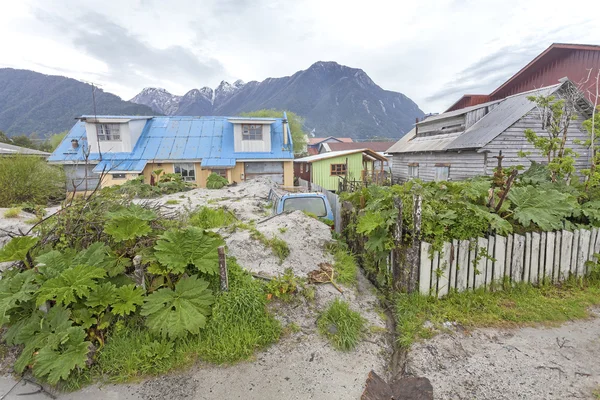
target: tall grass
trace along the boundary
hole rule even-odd
[[[237,219],[233,213],[222,208],[215,209],[208,207],[202,207],[195,211],[190,215],[189,222],[190,225],[205,229],[217,228],[233,224]]]
[[[37,157],[22,155],[14,155],[16,156],[0,157],[0,207],[8,207],[15,204],[25,203],[46,204],[51,201],[56,200],[63,199],[65,195],[65,178],[64,173],[61,167],[49,165],[44,159]]]
[[[347,303],[336,298],[320,316],[318,320],[318,329],[321,334],[327,337],[338,350],[347,351],[352,350],[362,338],[365,325],[365,320],[360,313],[351,309]]]
[[[600,281],[596,279],[572,280],[559,286],[545,285],[538,288],[522,283],[503,291],[489,292],[482,289],[458,293],[454,292],[442,299],[423,296],[417,293],[411,294],[398,294],[395,299],[395,312],[399,347],[409,348],[415,340],[431,337],[445,321],[454,322],[467,327],[516,326],[540,323],[559,323],[579,318],[589,317],[588,307],[600,303]],[[425,327],[425,321],[429,321],[430,325]]]

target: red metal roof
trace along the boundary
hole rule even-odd
[[[557,84],[560,78],[567,77],[576,84],[581,85],[584,92],[590,90],[594,92],[595,83],[590,80],[584,84],[588,78],[590,67],[597,71],[600,66],[600,45],[554,43],[545,50],[514,75],[496,89],[489,95],[465,95],[450,107],[446,112],[460,109],[466,107],[483,103],[488,101],[501,99],[509,96],[538,88]]]

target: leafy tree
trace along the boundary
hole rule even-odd
[[[0,131],[0,142],[5,143],[11,143],[11,141],[10,139],[4,132]]]
[[[37,147],[29,137],[25,135],[20,135],[16,136],[11,137],[11,143],[17,146],[33,149],[37,149]]]
[[[294,148],[294,153],[299,154],[303,152],[305,147],[307,134],[304,130],[304,118],[290,111],[286,111],[289,127],[292,137]],[[243,116],[266,118],[281,118],[284,111],[272,109],[262,109],[255,111],[240,114]]]
[[[572,120],[576,119],[575,110],[575,95],[571,93],[567,93],[565,98],[558,99],[554,96],[528,96],[528,99],[536,104],[541,116],[542,128],[546,131],[547,135],[540,135],[531,129],[526,129],[524,132],[527,141],[545,157],[547,158],[548,166],[552,175],[552,181],[555,182],[559,179],[564,179],[568,181],[571,175],[575,170],[574,162],[578,155],[571,148],[567,147],[568,130]],[[527,157],[531,152],[520,152],[520,156]]]
[[[68,132],[69,131],[63,131],[65,132],[58,133],[51,136],[46,140],[39,146],[39,150],[49,152],[53,152],[59,146],[62,141],[66,136]]]

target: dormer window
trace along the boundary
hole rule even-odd
[[[252,125],[248,124],[243,124],[242,127],[242,140],[258,140],[262,141],[263,139],[262,130],[263,128],[261,124]]]
[[[97,136],[99,141],[121,141],[120,130],[120,124],[110,124],[104,123],[106,124],[96,124]]]

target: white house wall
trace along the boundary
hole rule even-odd
[[[263,139],[262,141],[256,140],[242,140],[242,124],[234,124],[234,152],[271,152],[271,124],[262,124],[262,133]]]

